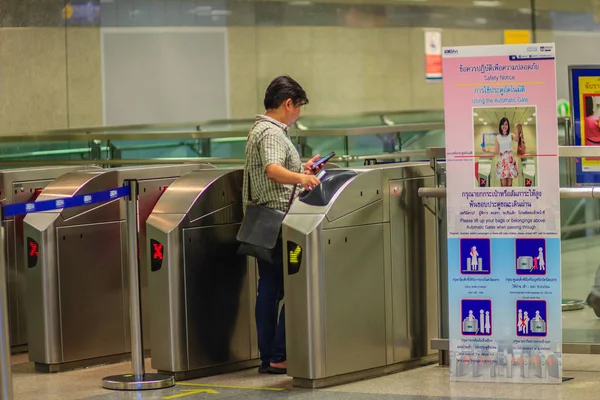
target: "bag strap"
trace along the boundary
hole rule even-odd
[[[295,194],[297,189],[297,185],[295,183],[294,185],[291,196],[286,209],[285,214],[287,215],[292,205],[293,201],[295,197]]]
[[[246,198],[247,202],[250,203],[252,202],[251,185],[251,177],[249,171],[247,172],[248,182],[248,190]],[[291,207],[294,199],[297,188],[297,184],[294,184],[293,190],[285,212],[287,213]],[[260,119],[255,122],[251,130],[257,125],[262,122],[266,122],[271,124],[283,130],[280,126],[269,120],[265,119]],[[257,151],[260,159],[260,152],[258,148],[256,148],[256,152]],[[264,133],[269,128],[265,128],[260,134]],[[262,159],[261,162],[262,165]]]

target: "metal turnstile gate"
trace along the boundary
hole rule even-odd
[[[27,351],[27,327],[25,303],[26,297],[25,270],[23,236],[23,216],[9,218],[3,221],[6,234],[7,268],[8,304],[10,340],[12,351],[16,352]],[[0,202],[3,206],[25,202],[34,201],[43,189],[56,178],[64,174],[75,171],[82,168],[75,166],[63,166],[59,167],[42,167],[13,169],[0,171]]]
[[[317,388],[384,374],[412,366],[435,361],[435,353],[428,344],[437,333],[437,312],[438,308],[435,215],[427,210],[418,194],[418,187],[433,185],[433,170],[425,163],[398,164],[350,169],[329,170],[321,180],[321,185],[310,192],[305,192],[295,201],[285,219],[283,227],[284,265],[288,375],[293,377],[295,386]]]
[[[123,200],[114,200],[106,203],[26,215],[24,222],[24,235],[28,248],[35,247],[36,253],[30,252],[26,258],[27,312],[29,347],[29,358],[40,372],[53,372],[126,359],[130,350],[129,327],[128,276],[126,264],[125,213]],[[42,192],[38,200],[63,198],[106,190],[121,186],[125,179],[137,179],[139,183],[139,214],[140,228],[167,186],[182,174],[205,166],[188,164],[167,166],[147,166],[69,173],[52,182]],[[143,243],[146,230],[140,229],[140,257],[143,262],[146,253]],[[146,277],[142,270],[142,302],[147,301],[147,288],[143,284]],[[147,307],[144,325],[149,324]]]
[[[243,217],[241,193],[243,169],[219,169],[192,172],[176,180],[162,196],[147,221],[147,237],[150,261],[146,267],[150,270],[152,359],[152,367],[163,373],[173,374],[178,379],[187,379],[259,365],[254,316],[254,306],[256,298],[256,267],[253,262],[249,269],[247,259],[237,255],[238,244],[236,236]]]

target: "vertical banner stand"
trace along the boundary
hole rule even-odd
[[[560,173],[556,101],[556,75],[555,44],[532,44],[450,47],[443,50],[445,128],[446,132],[446,169],[447,259],[450,380],[462,382],[501,382],[533,385],[562,383],[562,356]]]
[[[103,388],[107,389],[127,391],[159,389],[171,387],[175,385],[174,377],[167,375],[145,373],[144,358],[144,349],[142,337],[141,318],[140,283],[139,270],[138,244],[138,180],[125,180],[124,184],[130,188],[130,194],[126,204],[128,258],[130,293],[131,354],[133,374],[109,376],[103,379]]]
[[[7,257],[5,243],[5,229],[2,223],[3,219],[3,211],[0,205],[0,297],[0,387],[0,400],[11,400],[13,397],[12,388],[11,365],[11,354],[8,327],[8,313],[7,278]]]

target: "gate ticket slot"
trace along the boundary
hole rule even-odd
[[[327,206],[334,196],[344,184],[357,175],[355,171],[337,169],[336,170],[322,171],[318,175],[322,183],[310,191],[304,191],[300,194],[299,199],[303,203],[314,206]]]

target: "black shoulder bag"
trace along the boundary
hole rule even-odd
[[[255,257],[259,260],[273,264],[279,260],[283,261],[282,245],[280,237],[283,220],[289,210],[294,199],[297,187],[295,184],[285,212],[260,205],[252,203],[251,186],[251,178],[249,172],[245,170],[248,180],[247,205],[245,215],[237,235],[237,239],[240,243],[238,250],[238,255]]]
[[[280,237],[283,220],[290,208],[294,198],[296,190],[295,184],[286,210],[285,212],[276,209],[272,209],[265,206],[251,203],[251,182],[249,172],[248,175],[248,202],[245,215],[242,223],[237,235],[237,240],[241,243],[237,254],[245,256],[251,256],[271,264],[275,264],[279,260],[283,260],[282,247]]]

